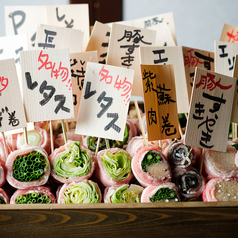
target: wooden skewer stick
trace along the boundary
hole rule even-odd
[[[97,143],[95,155],[95,158],[97,158],[97,155],[99,148],[101,138],[99,136]]]
[[[67,142],[67,137],[64,123],[63,119],[61,119],[61,122],[63,133],[65,145]]]
[[[25,144],[28,144],[28,139],[27,132],[27,128],[25,127],[23,128],[24,132]]]
[[[6,157],[8,157],[8,152],[5,138],[4,132],[1,132],[3,140],[4,148],[4,152],[5,150]]]
[[[134,103],[136,108],[137,115],[139,120],[140,129],[141,129],[144,141],[146,147],[148,147],[148,144],[144,130],[144,129],[140,113],[137,101],[138,100],[134,99]]]
[[[234,139],[237,138],[237,123],[233,123],[235,124],[234,137]]]
[[[183,133],[180,122],[178,123],[179,131],[181,138],[182,138],[184,134]]]
[[[69,132],[70,131],[69,126],[69,125],[68,121],[65,122],[66,128],[66,132]]]
[[[54,150],[54,146],[53,133],[53,129],[52,122],[50,119],[49,124],[50,129],[49,127],[50,130],[50,134],[51,148],[51,152],[52,154]]]
[[[202,151],[202,155],[200,165],[200,172],[199,170],[200,174],[202,174],[203,166],[204,157],[205,153],[205,149],[203,147]]]
[[[11,150],[14,151],[14,144],[13,139],[13,135],[11,133],[10,137],[11,135]]]

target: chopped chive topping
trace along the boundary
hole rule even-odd
[[[36,204],[43,203],[51,203],[51,200],[47,195],[35,192],[33,193],[29,193],[25,195],[18,195],[16,198],[15,203],[18,204],[33,204],[38,203]]]
[[[0,204],[6,204],[5,201],[0,198]]]
[[[162,188],[158,190],[150,199],[151,202],[159,202],[167,200],[173,200],[178,199],[178,198],[174,190],[167,188]]]
[[[143,172],[147,172],[146,169],[146,168],[148,165],[152,165],[152,164],[160,162],[160,155],[156,153],[153,153],[151,150],[147,153],[146,154],[141,164],[142,170]]]
[[[36,151],[33,151],[27,155],[17,156],[13,164],[13,177],[17,180],[23,182],[27,182],[39,180],[44,174],[44,171],[46,167],[46,159],[41,153]]]

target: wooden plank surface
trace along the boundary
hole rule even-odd
[[[238,202],[217,202],[213,203],[197,202],[182,202],[178,203],[135,204],[88,204],[76,205],[72,204],[34,205],[5,205],[1,206],[0,215],[0,237],[87,237],[91,236],[96,237],[180,237],[237,237],[237,230],[236,225],[238,222]]]

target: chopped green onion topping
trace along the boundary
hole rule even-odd
[[[79,183],[78,183],[67,188],[64,192],[64,203],[68,204],[69,203],[99,203],[99,200],[100,198],[98,189],[96,185],[90,181],[83,181]]]
[[[0,204],[6,204],[4,200],[0,198]]]
[[[63,178],[67,179],[71,177],[80,177],[85,175],[89,173],[91,168],[91,160],[89,154],[84,150],[80,150],[79,145],[80,147],[80,142],[72,142],[68,144],[67,143],[65,151],[62,152],[57,155],[53,163],[52,168],[57,175]]]
[[[45,155],[44,155],[37,151],[32,151],[27,155],[25,155],[17,156],[13,164],[13,177],[17,180],[23,182],[28,182],[35,181],[41,179],[45,172],[45,170],[47,166],[47,161]]]
[[[178,200],[178,198],[174,190],[173,189],[165,188],[160,188],[150,199],[151,202],[159,202],[167,200],[170,201],[170,200],[174,201]]]
[[[16,198],[15,203],[18,204],[47,204],[51,203],[51,199],[45,194],[37,193],[39,192],[35,192],[33,193],[29,193],[25,195],[18,195]]]
[[[156,153],[152,152],[152,150],[148,151],[150,152],[147,152],[143,160],[142,161],[141,165],[142,169],[143,172],[147,172],[146,169],[147,166],[150,165],[154,164],[155,163],[159,163],[160,161],[160,155]]]
[[[130,176],[131,172],[131,160],[128,154],[124,151],[119,151],[114,154],[111,154],[110,151],[106,153],[105,153],[101,159],[102,164],[104,168],[108,174],[111,178],[117,181],[122,181],[126,179]]]
[[[139,196],[142,190],[142,189],[135,185],[133,189],[130,189],[128,184],[125,184],[116,189],[116,191],[115,191],[110,199],[112,203],[139,203],[140,201],[140,196]]]

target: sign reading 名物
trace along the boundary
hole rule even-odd
[[[98,56],[97,51],[87,51],[89,52],[75,53],[70,54],[71,77],[72,83],[74,111],[75,118],[71,120],[76,121],[77,119],[79,108],[84,82],[86,71],[87,62],[98,62]]]
[[[14,59],[0,60],[0,132],[8,131],[17,129],[22,128],[27,126],[26,121],[24,109],[22,100],[17,75],[15,63]]]
[[[144,45],[146,46],[150,46],[154,45],[156,37],[156,31],[139,28],[128,26],[116,24],[112,24],[112,27],[110,39],[108,53],[107,64],[126,68],[135,70],[135,75],[133,87],[132,91],[132,95],[137,96],[142,96],[142,90],[141,75],[139,57],[139,48]]]
[[[86,51],[95,51],[95,49],[98,53],[98,59],[99,59],[98,63],[106,64],[107,60],[108,45],[109,45],[110,32],[111,28],[108,26],[104,24],[97,21],[96,21],[93,28],[89,41],[87,46]]]
[[[230,123],[232,106],[236,81],[236,79],[231,77],[203,69],[197,68],[195,74],[195,78],[191,100],[190,104],[190,108],[185,137],[185,144],[192,146],[195,146],[207,149],[211,149],[217,151],[221,151],[225,152],[227,147],[227,136],[229,132],[229,127]]]
[[[195,68],[197,67],[202,68],[209,70],[214,71],[214,53],[212,52],[202,50],[186,47],[183,46],[182,48],[183,52],[184,62],[185,71],[187,83],[188,95],[190,101],[193,84],[195,72]]]
[[[26,115],[28,122],[44,121],[53,120],[74,118],[73,100],[72,93],[72,86],[70,70],[70,57],[68,49],[48,49],[42,50],[23,51],[20,53],[23,84],[23,102],[25,107]]]
[[[83,32],[81,30],[66,28],[47,25],[43,25],[41,24],[37,29],[36,40],[35,49],[58,49],[69,48],[69,52],[72,53],[78,53],[82,51],[83,36]]]
[[[140,47],[140,56],[141,64],[149,65],[164,64],[173,64],[175,78],[176,94],[176,98],[178,110],[178,113],[187,113],[189,109],[189,102],[185,72],[184,65],[182,47],[175,46],[173,47],[166,46],[168,47],[159,47],[155,46],[157,47]]]
[[[233,76],[233,73],[235,61],[235,57],[238,53],[238,44],[236,43],[219,41],[215,41],[215,72],[230,76]]]
[[[86,74],[84,82],[83,91],[78,116],[75,133],[79,134],[88,135],[96,137],[105,138],[122,141],[123,139],[126,122],[134,75],[134,70],[126,69],[121,67],[111,66],[97,63],[87,62]]]
[[[173,67],[172,65],[141,65],[143,88],[144,100],[147,125],[147,132],[149,141],[164,139],[168,139],[179,138],[177,108],[174,76]]]
[[[27,34],[28,38],[28,49],[32,49],[35,45],[36,34],[37,28],[39,24],[45,24],[67,28],[82,30],[84,32],[83,47],[84,51],[89,39],[89,13],[88,4],[69,4],[67,5],[40,6],[5,6],[5,21],[6,35],[10,35]]]

